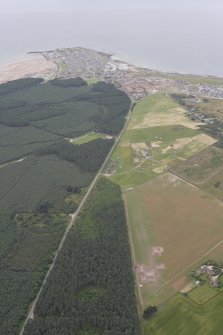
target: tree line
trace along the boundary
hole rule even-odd
[[[45,155],[54,154],[63,159],[75,163],[82,171],[87,172],[94,172],[98,170],[102,164],[105,158],[112,146],[114,142],[113,140],[107,140],[99,138],[84,144],[79,145],[75,145],[65,140],[63,140],[43,149],[38,152],[39,155]]]
[[[140,334],[136,302],[135,291],[130,252],[124,207],[119,186],[106,179],[102,178],[97,185],[92,195],[70,233],[47,283],[44,288],[36,308],[34,320],[30,320],[25,329],[25,335],[85,334],[104,335],[136,335]]]

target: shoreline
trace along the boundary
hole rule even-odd
[[[223,75],[222,77],[217,75],[211,74],[200,74],[196,73],[179,71],[171,70],[163,70],[159,68],[151,67],[148,66],[144,64],[144,65],[139,63],[141,62],[127,60],[123,58],[119,55],[115,53],[113,53],[111,59],[115,61],[119,61],[126,64],[131,65],[137,68],[144,69],[148,71],[165,75],[169,75],[190,76],[204,78],[223,79]]]
[[[141,65],[137,62],[131,62],[119,54],[106,51],[96,50],[90,48],[82,47],[68,47],[66,48],[58,48],[54,50],[39,50],[29,51],[22,56],[24,57],[16,57],[11,61],[7,63],[0,63],[0,84],[3,83],[21,78],[32,77],[41,77],[47,80],[54,78],[57,74],[59,69],[57,63],[51,60],[47,56],[47,54],[53,53],[59,50],[66,50],[78,48],[86,50],[91,50],[99,54],[103,54],[110,58],[111,61],[118,62],[125,64],[131,67],[136,69],[143,70],[151,72],[151,75],[160,76],[179,77],[178,80],[182,77],[182,80],[187,77],[191,77],[195,79],[210,79],[223,80],[223,77],[207,74],[201,74],[181,72],[171,71],[165,71]]]
[[[41,53],[37,54],[30,54],[26,53],[23,58],[17,59],[4,65],[0,64],[0,84],[10,81],[28,77],[41,77],[47,79],[51,77],[56,75],[58,69],[57,68],[56,64],[46,59]]]
[[[117,54],[119,53],[97,50],[85,47],[80,47],[77,46],[73,47],[68,47],[63,49],[83,48],[82,49],[97,51],[95,52],[100,53],[110,56],[110,59],[116,61],[121,62],[127,64],[136,68],[143,69],[159,74],[163,75],[178,76],[188,76],[204,78],[223,79],[223,77],[217,75],[211,74],[200,74],[196,73],[179,71],[171,70],[164,70],[159,68],[147,66],[146,64],[142,64],[142,62],[136,61],[129,59],[123,55]],[[4,69],[11,67],[15,65],[19,65],[19,63],[29,62],[33,61],[31,57],[36,57],[40,56],[44,57],[47,62],[51,62],[45,57],[44,53],[45,54],[53,52],[58,49],[50,50],[39,50],[29,51],[20,56],[16,56],[8,61],[0,61],[0,83],[2,82],[1,78],[1,74]],[[64,48],[58,48],[59,50]],[[38,72],[38,69],[35,70]]]

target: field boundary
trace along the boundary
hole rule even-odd
[[[189,295],[186,296],[188,299],[199,306],[203,306],[208,303],[219,295],[223,293],[223,290],[219,291],[221,292],[218,292],[213,296],[202,303],[199,303],[192,299],[192,297],[191,299]],[[197,287],[194,287],[190,292],[197,289]]]
[[[135,264],[136,262],[134,248],[134,246],[132,238],[131,230],[130,226],[129,221],[128,211],[126,198],[124,192],[122,193],[124,204],[126,216],[126,220],[128,229],[129,240],[131,249],[132,261],[132,263]],[[139,289],[138,284],[137,276],[135,273],[136,283],[136,291],[138,298],[139,302],[138,309],[139,307],[141,314],[143,311],[143,301],[141,293]]]
[[[207,192],[195,185],[189,181],[179,176],[172,172],[168,171],[166,173],[175,177],[189,185],[194,188],[198,190],[209,197],[216,202],[221,206],[223,206],[223,201],[222,201],[215,197],[211,194]]]
[[[200,257],[193,262],[189,265],[179,272],[174,276],[165,282],[160,286],[159,290],[157,290],[155,294],[161,290],[164,287],[172,282],[181,275],[185,273],[185,272],[189,270],[194,266],[201,261],[213,251],[222,244],[223,244],[223,239],[215,245]]]

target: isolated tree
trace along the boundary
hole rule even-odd
[[[153,316],[157,311],[158,310],[157,306],[151,305],[153,306],[150,306],[144,310],[143,314],[143,318],[147,320]]]

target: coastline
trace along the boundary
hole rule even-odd
[[[38,51],[30,51],[23,55],[23,57],[17,58],[7,63],[0,63],[0,84],[10,81],[22,78],[31,77],[41,77],[47,80],[53,79],[57,74],[59,70],[58,63],[47,56],[59,50],[77,49],[81,49],[90,50],[97,53],[108,57],[112,61],[119,63],[125,64],[133,69],[138,70],[144,70],[151,73],[151,75],[162,77],[169,77],[170,79],[174,77],[182,78],[183,81],[187,77],[205,79],[218,80],[222,80],[223,78],[219,76],[207,74],[201,74],[191,73],[172,71],[165,71],[158,69],[153,68],[143,65],[136,61],[132,61],[126,57],[122,56],[117,53],[107,52],[108,51],[95,50],[84,47],[74,47],[70,48],[59,48],[54,50]]]
[[[121,62],[135,67],[136,68],[144,69],[148,71],[165,75],[173,75],[186,76],[190,76],[204,78],[211,78],[222,79],[223,77],[219,76],[221,75],[207,74],[203,73],[203,74],[188,72],[179,71],[173,70],[166,70],[156,67],[152,67],[145,64],[142,64],[142,62],[140,62],[125,58],[125,57],[115,53],[113,53],[111,57],[112,60]]]
[[[40,53],[30,54],[27,53],[24,57],[2,65],[0,63],[0,83],[5,83],[5,82],[14,80],[27,77],[42,77],[47,80],[49,77],[55,76],[57,72],[57,68],[56,64],[48,60]]]

